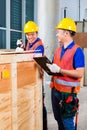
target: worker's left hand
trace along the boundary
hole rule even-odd
[[[51,72],[56,73],[60,73],[61,68],[57,65],[53,63],[54,64],[47,64],[49,63],[46,64],[48,68],[49,68]]]

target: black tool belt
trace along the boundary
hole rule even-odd
[[[76,113],[78,109],[79,105],[79,100],[77,96],[77,94],[71,93],[63,93],[65,92],[61,93],[61,99],[59,103],[62,116],[65,118],[66,118],[70,117],[75,116]]]

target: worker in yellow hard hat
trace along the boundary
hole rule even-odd
[[[55,28],[58,29],[69,30],[75,33],[76,31],[76,25],[74,21],[70,18],[65,18],[61,21],[60,22]]]
[[[80,90],[80,81],[83,76],[84,72],[85,62],[84,54],[83,51],[80,46],[77,45],[73,39],[74,34],[75,36],[76,30],[76,25],[73,19],[69,18],[63,18],[58,24],[55,28],[57,32],[57,34],[56,35],[58,40],[61,45],[55,51],[53,59],[53,64],[47,64],[47,65],[51,72],[55,73],[54,74],[52,77],[52,79],[50,85],[52,91],[51,92],[52,105],[54,116],[58,124],[58,130],[75,130],[74,119],[75,116],[79,106],[79,100],[77,96],[77,95]]]
[[[25,23],[24,28],[24,32],[26,36],[27,41],[26,50],[29,51],[27,50],[31,51],[31,49],[33,53],[41,53],[43,57],[44,53],[44,46],[41,39],[38,37],[38,30],[39,32],[38,25],[33,21],[27,21],[29,22]],[[43,82],[44,78],[43,80],[43,74],[42,76],[42,80],[43,94],[43,130],[47,130],[47,112],[46,107],[44,101],[44,89]],[[41,70],[40,73],[43,73],[43,70],[42,69],[38,69]]]
[[[44,52],[44,47],[42,41],[38,36],[38,28],[37,24],[33,21],[27,21],[29,22],[25,23],[24,28],[24,32],[26,36],[27,41],[28,41],[26,46],[26,50],[34,50],[34,52],[39,53],[41,52],[43,56]]]
[[[29,22],[25,23],[24,28],[24,33],[34,32],[38,32],[38,28],[37,24],[33,21],[27,21]]]

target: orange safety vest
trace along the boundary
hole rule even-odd
[[[71,93],[72,91],[72,89],[74,89],[73,93],[78,93],[80,90],[80,79],[78,78],[74,78],[64,75],[62,76],[54,76],[52,77],[50,86],[51,88],[55,87],[55,89],[61,92],[66,92]],[[73,65],[73,58],[76,51],[79,46],[76,44],[70,49],[67,49],[65,53],[62,58],[61,60],[60,57],[62,48],[60,47],[56,49],[54,56],[54,63],[61,67],[63,69],[70,70],[74,70]]]
[[[36,50],[37,47],[41,45],[44,47],[42,41],[43,40],[40,40],[36,42],[30,49],[31,50]],[[29,44],[30,43],[27,43],[26,50],[28,50]]]
[[[44,46],[41,39],[35,43],[30,49],[31,50],[35,51],[37,47],[42,46],[43,46],[44,49]],[[28,50],[29,44],[30,43],[27,43],[26,50]],[[44,76],[42,76],[42,83],[44,79]],[[42,70],[43,72],[45,71],[43,70]],[[42,56],[44,55],[43,53]],[[40,51],[39,49],[38,51]]]

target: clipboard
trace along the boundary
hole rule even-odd
[[[38,63],[36,64],[39,64],[41,68],[43,68],[44,71],[49,75],[62,75],[59,73],[54,73],[50,71],[50,70],[46,65],[47,63],[52,64],[52,62],[45,56],[41,56],[43,57],[36,57],[32,58]]]

